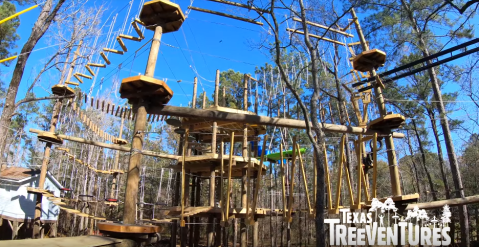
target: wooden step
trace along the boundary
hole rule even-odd
[[[100,52],[100,54],[104,61],[109,65],[111,64],[111,63],[105,54],[106,53]]]
[[[140,38],[143,39],[144,39],[144,36],[136,21],[137,19],[133,22],[132,21],[132,25],[135,30]]]
[[[92,79],[92,77],[81,73],[74,73],[77,75],[81,77],[87,78],[88,79]]]
[[[75,82],[66,81],[65,84],[67,84],[77,86],[80,84]]]
[[[127,52],[128,50],[126,46],[120,37],[115,38],[117,39],[117,40],[124,52]]]
[[[142,38],[132,36],[128,35],[120,34],[119,37],[122,38],[123,38],[135,41],[142,41]]]
[[[81,83],[83,83],[83,80],[76,74],[72,75]]]
[[[133,22],[133,23],[137,23],[144,26],[146,24],[144,23],[140,20],[141,19],[135,18]]]
[[[92,69],[91,69],[89,65],[91,64],[87,64],[85,67],[89,73],[93,76],[95,76],[95,74]]]
[[[88,63],[87,65],[93,67],[107,68],[106,67],[106,65],[104,64]]]
[[[122,55],[125,53],[122,51],[116,50],[114,49],[104,48],[102,49],[106,52],[109,52],[118,54]]]

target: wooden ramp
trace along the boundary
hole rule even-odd
[[[9,247],[13,246],[18,247],[34,247],[43,246],[66,247],[84,247],[107,246],[117,246],[123,242],[123,240],[105,237],[99,236],[81,236],[77,237],[71,237],[53,238],[35,239],[13,240],[0,241],[0,247]]]

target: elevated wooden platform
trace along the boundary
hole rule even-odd
[[[179,5],[169,1],[170,0],[155,0],[144,3],[144,4],[139,16],[140,20],[145,27],[150,30],[154,30],[156,26],[160,25],[163,29],[163,33],[178,31],[185,19],[182,11]]]
[[[368,72],[378,67],[383,66],[386,60],[386,53],[382,51],[377,49],[375,49],[371,50],[365,51],[353,58],[353,68],[358,71],[364,72]]]
[[[160,80],[150,77],[140,75],[123,79],[119,90],[121,98],[127,98],[130,104],[137,104],[141,98],[142,99],[148,102],[152,106],[161,106],[168,103],[173,96],[173,92],[166,83]]]
[[[43,133],[39,133],[37,136],[39,140],[39,141],[52,143],[53,144],[62,145],[63,143],[63,139],[57,136],[53,133],[49,132],[41,132]]]
[[[229,134],[233,131],[239,134],[235,136],[235,142],[243,142],[243,130],[245,126],[248,128],[248,138],[252,137],[256,135],[261,135],[266,133],[266,125],[262,125],[247,123],[243,123],[227,121],[217,121],[218,131],[218,136],[224,139],[222,140],[229,143],[230,139]],[[190,131],[205,133],[204,135],[200,134],[200,139],[203,141],[211,141],[212,122],[207,122],[203,119],[199,118],[182,118],[182,126],[192,126],[193,129]],[[233,113],[249,115],[256,115],[255,113],[248,111],[240,110],[226,107],[216,106],[211,106],[205,110],[218,111],[219,113],[221,116],[221,112],[228,113]]]
[[[122,242],[128,242],[128,240],[117,239],[100,236],[93,236],[91,235],[89,236],[68,237],[54,238],[32,239],[12,240],[4,240],[0,241],[0,246],[11,247],[11,246],[22,247],[33,247],[44,246],[67,247],[86,247],[109,246],[134,246],[132,245],[126,245]]]
[[[399,114],[389,114],[384,116],[377,119],[371,121],[368,125],[368,129],[378,130],[389,129],[396,129],[400,127],[404,124],[405,120],[405,117]]]
[[[229,155],[225,155],[221,158],[220,154],[215,154],[209,153],[209,154],[185,157],[185,169],[190,171],[192,173],[199,173],[202,175],[209,176],[211,169],[215,169],[218,174],[221,168],[221,160],[223,159],[224,170],[228,172],[229,160]],[[245,158],[240,156],[233,156],[232,173],[232,178],[241,178],[243,169],[248,167],[249,158]],[[251,177],[256,177],[256,172],[260,163],[259,159],[251,158]],[[181,169],[181,159],[179,159],[177,165],[173,165],[168,167],[180,171]],[[267,168],[264,164],[262,170],[262,174],[265,175]],[[225,175],[225,179],[227,178]]]
[[[61,96],[74,95],[75,93],[75,91],[71,88],[65,85],[57,84],[58,85],[54,85],[51,89],[53,94],[57,96]]]
[[[106,232],[127,233],[136,233],[145,234],[156,233],[160,232],[161,228],[161,227],[157,226],[147,225],[139,225],[127,224],[111,223],[101,222],[103,223],[98,223],[98,229],[102,232]]]

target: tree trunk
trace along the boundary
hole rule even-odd
[[[442,98],[442,95],[435,69],[432,67],[427,70],[429,75],[436,103],[436,107],[438,111],[444,136],[446,148],[447,151],[456,193],[457,191],[456,197],[465,198],[464,190],[458,162],[455,151],[448,120],[447,115]],[[466,205],[458,207],[461,230],[461,246],[470,246],[469,225],[467,209]],[[420,30],[411,10],[404,0],[401,0],[402,5],[406,10],[409,18],[413,25],[418,39],[418,44],[423,54],[424,59],[430,55],[425,41],[422,36],[423,32]],[[429,65],[432,63],[429,59],[425,64]]]
[[[430,119],[433,132],[436,143],[439,162],[442,179],[444,184],[445,192],[446,199],[450,199],[450,190],[447,177],[445,171],[445,165],[442,148],[435,120],[433,112],[429,109],[427,109],[429,119]]]
[[[411,143],[409,133],[407,136],[408,141],[407,142],[411,155],[411,162],[413,165],[414,170],[416,178],[417,193],[420,195],[421,195],[421,189],[419,181],[420,181],[418,173],[418,170],[414,160],[413,153],[413,151]]]
[[[6,161],[5,151],[7,134],[10,126],[12,117],[15,111],[15,102],[19,87],[27,61],[32,51],[37,43],[47,30],[52,22],[58,11],[66,0],[59,0],[52,10],[53,4],[53,0],[47,0],[45,3],[39,16],[33,27],[31,34],[21,51],[16,64],[8,89],[5,101],[5,105],[0,120],[0,157],[2,164]]]
[[[417,139],[420,150],[421,155],[422,159],[423,166],[428,180],[429,186],[431,191],[430,192],[432,195],[434,201],[437,201],[438,199],[436,194],[436,190],[434,188],[434,184],[432,180],[432,178],[426,164],[425,150],[424,150],[421,139],[417,130],[417,126],[415,121],[412,117],[412,123],[414,127],[415,135]]]

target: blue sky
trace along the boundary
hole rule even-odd
[[[244,73],[254,74],[254,68],[269,61],[269,57],[254,47],[264,30],[260,26],[209,14],[192,11],[179,31],[163,35],[155,73],[155,78],[166,80],[168,85],[175,92],[170,104],[184,107],[191,99],[194,77],[199,76],[198,92],[207,91],[209,96],[213,91],[216,68],[222,71],[230,69]],[[112,64],[101,70],[98,76],[96,85],[93,89],[93,95],[99,94],[101,77],[105,77],[101,91],[112,86],[112,78],[124,78],[144,72],[148,55],[148,45],[135,56],[135,51],[153,37],[153,31],[145,30],[145,39],[141,42],[125,41],[129,51],[123,55],[109,54]],[[127,28],[132,17],[136,15],[140,0],[135,0],[129,18],[126,17],[128,9],[129,0],[112,0],[108,1],[90,1],[89,6],[97,6],[103,2],[109,8],[103,16],[103,22],[110,26],[110,13],[114,14],[118,12],[118,17],[113,31],[118,31],[127,18]],[[29,58],[17,100],[23,98],[27,87],[33,79],[30,75],[32,71],[37,71],[42,68],[37,62],[48,54],[54,52],[56,46],[33,52]],[[40,12],[40,7],[21,16],[21,24],[18,31],[21,38],[17,43],[19,52],[29,36],[34,23]],[[229,10],[224,5],[203,0],[194,1],[194,6],[222,11]],[[34,90],[37,95],[45,96],[50,87],[57,83],[43,81]],[[2,67],[3,80],[8,83],[14,67],[14,63],[9,67]],[[54,45],[43,39],[36,45],[35,50]],[[92,84],[91,80],[86,79],[80,87],[84,91],[88,92]],[[189,0],[175,1],[179,3],[184,13],[188,10]],[[124,68],[118,73],[116,69],[121,62]],[[17,6],[18,11],[30,6]],[[108,27],[104,27],[103,33],[108,33]],[[99,38],[106,40],[106,34]]]

